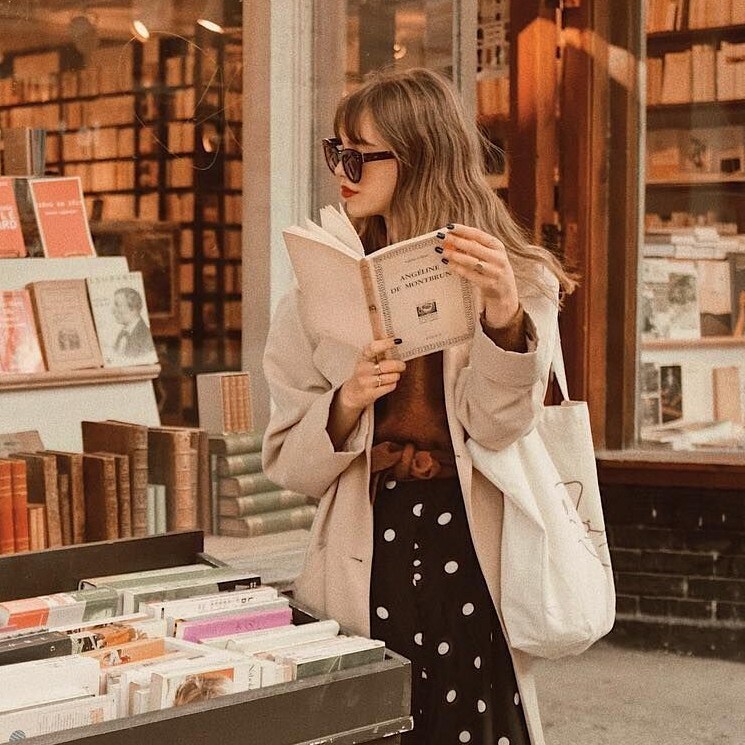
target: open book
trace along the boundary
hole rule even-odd
[[[403,340],[390,355],[405,360],[428,354],[465,341],[473,335],[475,321],[475,310],[470,283],[448,269],[434,247],[442,242],[433,232],[382,248],[365,257],[361,241],[345,213],[330,206],[321,209],[321,227],[308,219],[305,227],[293,226],[282,232],[300,291],[301,312],[312,330],[321,336],[329,336],[361,349],[373,340],[392,336]]]

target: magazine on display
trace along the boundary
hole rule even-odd
[[[301,311],[312,329],[320,336],[327,336],[361,349],[373,340],[392,336],[403,340],[390,354],[405,361],[467,341],[473,335],[476,315],[470,283],[446,267],[434,248],[443,241],[433,232],[382,248],[365,257],[361,241],[344,211],[328,206],[321,209],[321,227],[309,220],[304,227],[293,226],[282,232],[300,292]]]

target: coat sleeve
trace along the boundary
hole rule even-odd
[[[558,281],[548,269],[543,269],[542,281],[548,291],[544,291],[533,285],[519,295],[525,312],[526,333],[528,338],[528,351],[523,353],[507,351],[493,343],[478,324],[471,349],[469,363],[458,374],[455,387],[456,415],[469,436],[485,447],[496,450],[502,449],[526,434],[535,426],[536,418],[542,409],[548,378],[557,325],[558,299]]]
[[[313,363],[313,345],[301,322],[294,293],[290,293],[278,305],[270,329],[264,354],[263,365],[273,404],[273,410],[264,437],[262,453],[264,471],[272,481],[286,488],[316,498],[321,498],[356,457],[364,453],[370,416],[366,411],[340,451],[335,450],[326,430],[330,406],[336,389]]]

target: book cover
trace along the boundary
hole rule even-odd
[[[147,495],[148,473],[148,428],[143,425],[123,422],[107,421],[96,422],[84,420],[81,424],[84,450],[88,452],[108,452],[126,454],[130,460],[130,488],[132,533],[135,538],[147,535]]]
[[[253,453],[247,453],[228,456],[218,456],[216,460],[216,469],[217,475],[221,477],[234,476],[255,473],[262,471],[262,456],[260,451]]]
[[[32,551],[41,550],[48,547],[46,529],[46,511],[44,505],[28,503],[27,508],[27,520],[29,528],[29,549]]]
[[[67,546],[72,544],[72,524],[71,505],[70,484],[69,475],[62,473],[57,470],[57,490],[59,503],[60,517],[60,523],[62,534],[62,541],[63,545]]]
[[[312,523],[317,509],[316,505],[309,505],[241,517],[219,517],[219,535],[238,537],[248,537],[310,527]]]
[[[11,459],[11,474],[13,510],[15,552],[28,551],[30,547],[29,538],[28,507],[28,494],[26,464],[25,460]]]
[[[151,679],[149,702],[149,711],[179,706],[197,701],[204,701],[223,695],[248,690],[249,685],[248,674],[248,661],[239,659],[232,661],[207,659],[199,662],[186,662],[180,669],[153,673]]]
[[[291,490],[278,490],[276,491],[264,492],[236,497],[220,497],[219,502],[219,515],[224,516],[243,516],[252,515],[301,506],[308,503],[307,497]]]
[[[404,360],[434,352],[465,341],[473,336],[476,314],[470,283],[447,269],[434,249],[441,241],[434,232],[385,247],[365,256],[359,239],[344,212],[329,206],[321,210],[323,228],[309,221],[306,227],[294,226],[282,232],[300,292],[301,313],[316,334],[333,338],[361,350],[373,339],[392,336],[403,340],[390,354]]]
[[[263,431],[250,431],[239,433],[231,433],[220,436],[216,436],[210,435],[209,442],[210,452],[214,455],[232,455],[261,452],[263,440]]]
[[[79,177],[61,177],[56,178],[32,179],[28,182],[45,257],[50,258],[61,258],[71,256],[96,256],[87,217],[81,182]]]
[[[68,635],[59,631],[45,631],[0,641],[0,665],[14,664],[28,661],[69,655],[73,653],[72,643]]]
[[[197,376],[197,395],[200,426],[213,436],[230,432],[244,432],[251,429],[252,418],[249,375],[244,372],[221,372],[219,373],[205,373]]]
[[[13,180],[8,178],[0,178],[0,258],[6,258],[23,257],[27,254],[16,200]]]
[[[86,541],[101,541],[119,538],[116,466],[114,456],[97,454],[85,453],[83,459],[84,488],[86,523],[85,529]]]
[[[265,610],[253,610],[247,609],[242,612],[223,616],[183,621],[176,624],[175,633],[176,638],[181,638],[187,641],[199,642],[203,639],[213,637],[239,633],[252,630],[270,628],[288,625],[292,620],[292,609],[288,607]]]
[[[96,588],[8,601],[0,603],[0,626],[12,625],[18,628],[40,628],[54,629],[88,620],[111,617],[115,613],[118,600],[116,591],[110,588]]]
[[[14,452],[35,452],[45,449],[38,430],[30,430],[28,431],[0,434],[0,457],[5,457]]]
[[[118,588],[137,585],[154,584],[171,581],[184,577],[191,578],[202,575],[215,569],[207,564],[191,564],[189,565],[180,565],[150,570],[145,570],[114,575],[106,575],[81,579],[79,583],[80,589],[104,586]]]
[[[93,453],[91,455],[99,455],[109,457],[114,460],[116,479],[118,530],[120,538],[132,537],[131,516],[131,494],[129,466],[129,456],[118,453],[103,452]]]
[[[159,657],[166,654],[166,643],[164,637],[149,639],[134,639],[125,642],[109,644],[102,648],[81,653],[86,656],[98,660],[102,669]]]
[[[696,265],[692,262],[658,259],[642,259],[642,283],[640,297],[642,321],[642,341],[657,339],[699,339],[701,334],[698,300]]]
[[[106,367],[120,367],[136,365],[150,365],[157,364],[158,360],[150,328],[150,322],[145,301],[145,293],[141,272],[130,272],[125,274],[99,277],[90,277],[86,280],[96,329]]]
[[[218,497],[235,497],[264,492],[277,491],[281,489],[275,484],[262,472],[257,473],[243,474],[235,476],[219,478],[219,482]]]
[[[28,290],[0,290],[0,373],[37,373],[45,370],[35,324],[34,315]]]
[[[101,367],[102,359],[88,302],[85,280],[79,279],[70,280],[49,280],[33,282],[28,285],[47,369],[51,371],[59,371]]]
[[[69,487],[70,513],[72,536],[72,543],[77,544],[85,542],[85,500],[83,466],[83,453],[48,450],[44,452],[55,456],[58,474],[64,474],[68,477]]]
[[[340,627],[337,621],[330,619],[322,621],[312,622],[304,624],[257,630],[243,633],[229,637],[218,637],[212,638],[207,642],[211,647],[219,639],[225,639],[225,648],[238,651],[246,655],[250,655],[278,648],[287,647],[292,645],[309,643],[335,638],[339,633]]]

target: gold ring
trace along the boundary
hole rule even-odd
[[[484,270],[484,266],[482,262],[478,261],[477,262],[474,268],[476,272],[480,273],[478,274],[483,274]]]
[[[379,372],[376,376],[377,380],[377,387],[381,387],[382,385],[382,378],[380,373]]]
[[[381,368],[379,362],[376,362],[374,366],[376,371],[376,374],[379,376],[381,373]]]

